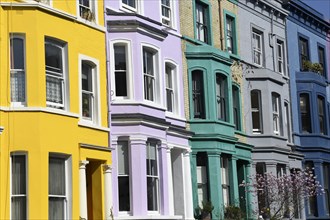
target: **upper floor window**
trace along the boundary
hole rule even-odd
[[[304,93],[305,94],[300,94],[300,112],[302,131],[304,133],[311,133],[311,121],[310,110],[310,106],[309,95]]]
[[[97,81],[98,77],[98,65],[96,60],[91,61],[91,59],[86,57],[82,57],[84,58],[81,58],[81,108],[82,118],[93,123],[98,123],[99,115],[99,110],[98,103],[99,99],[98,94],[98,89],[97,85],[98,85]]]
[[[130,211],[130,175],[129,170],[130,172],[129,163],[129,154],[128,141],[118,141],[117,149],[118,157],[118,186],[119,206],[119,211],[126,211],[126,212]]]
[[[318,96],[317,100],[318,104],[318,111],[319,127],[319,132],[322,134],[326,134],[326,124],[325,113],[325,109],[324,98],[322,96]]]
[[[56,219],[71,219],[71,203],[70,205],[71,197],[71,182],[70,159],[66,158],[62,156],[54,155],[49,155],[49,183],[48,187],[49,195],[49,220]]]
[[[173,19],[172,0],[161,0],[161,4],[162,18],[162,23],[165,25],[172,27],[173,25]]]
[[[302,37],[299,37],[299,47],[300,63],[300,69],[302,70],[306,70],[304,66],[304,62],[310,60],[309,55],[309,49],[308,40]]]
[[[119,44],[114,44],[114,56],[115,68],[114,72],[115,84],[115,96],[118,97],[127,97],[128,95],[128,74],[127,49],[127,45],[117,43]]]
[[[208,22],[208,6],[200,2],[201,1],[196,1],[195,5],[196,9],[196,21],[197,39],[199,40],[206,43],[209,43],[208,34],[209,29],[208,26],[209,26]]]
[[[203,76],[203,72],[199,70],[194,70],[192,73],[192,97],[194,114],[194,118],[198,118],[205,119],[205,108],[204,95]]]
[[[252,123],[253,133],[259,134],[262,133],[262,112],[261,105],[262,107],[261,98],[261,94],[260,90],[252,90],[251,93],[251,103],[252,119]]]
[[[226,43],[227,49],[229,53],[234,53],[236,52],[235,43],[235,21],[233,17],[226,15]]]
[[[284,121],[286,129],[287,129],[287,140],[290,144],[292,142],[291,133],[291,128],[290,113],[289,105],[286,101],[284,104],[285,110],[285,121]]]
[[[46,74],[46,98],[47,106],[61,109],[65,109],[65,104],[67,96],[68,98],[67,92],[66,85],[67,87],[66,65],[65,60],[66,62],[66,55],[65,44],[52,40],[46,38],[45,43],[45,52]]]
[[[229,171],[229,161],[228,157],[221,157],[221,174],[222,188],[223,200],[223,204],[226,208],[230,203],[230,188]]]
[[[240,105],[239,90],[236,86],[232,86],[232,91],[233,107],[233,115],[235,127],[236,130],[240,130],[241,129],[240,120]]]
[[[165,64],[165,68],[166,88],[166,101],[167,111],[171,112],[176,113],[178,108],[177,98],[176,75],[176,67],[172,64],[168,62],[166,62]]]
[[[79,0],[79,15],[80,17],[89,21],[95,21],[96,17],[96,5],[95,5],[97,1],[89,0]]]
[[[26,155],[12,154],[11,157],[11,219],[27,219],[27,166]]]
[[[207,164],[207,156],[205,152],[198,152],[196,156],[196,165],[197,183],[198,203],[201,207],[203,202],[208,200],[208,183]]]
[[[136,11],[137,11],[137,0],[122,0],[122,2],[123,6],[131,10]]]
[[[159,75],[158,66],[159,68],[158,59],[158,51],[151,48],[145,47],[143,47],[143,65],[144,85],[144,99],[147,100],[155,102],[159,102],[159,96],[158,98],[159,92],[159,86],[160,86],[158,81],[159,79]]]
[[[323,183],[322,185],[324,189],[325,205],[325,210],[327,215],[329,215],[330,213],[330,189],[329,191],[330,185],[330,164],[328,163],[323,163]]]
[[[14,105],[18,104],[19,105],[24,105],[26,100],[26,88],[25,83],[26,85],[25,64],[25,46],[24,44],[25,40],[24,36],[13,34],[15,35],[11,35],[10,42],[10,79],[11,97],[11,101]]]
[[[274,134],[279,135],[280,133],[280,108],[281,110],[280,103],[280,96],[276,93],[273,92],[272,95],[272,106],[273,124],[273,128]]]
[[[278,39],[276,44],[277,60],[277,71],[282,74],[285,74],[285,66],[284,53],[285,55],[284,50],[284,42],[279,40]]]
[[[149,141],[148,140],[146,148],[147,147],[146,151],[147,155],[146,154],[147,172],[147,203],[148,211],[159,211],[159,181],[158,166],[157,143],[153,141]]]
[[[320,73],[322,76],[326,76],[326,65],[325,52],[324,47],[318,46],[318,54],[319,64],[321,65],[322,69]]]
[[[227,121],[227,94],[228,88],[227,83],[227,79],[224,75],[220,74],[217,74],[216,77],[216,95],[217,101],[216,99],[217,105],[217,118],[220,120]]]
[[[260,66],[263,66],[263,34],[261,31],[254,29],[252,31],[252,47],[253,55],[252,60],[253,58],[253,63]]]

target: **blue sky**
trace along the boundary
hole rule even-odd
[[[315,9],[319,12],[323,14],[325,19],[330,20],[330,0],[302,0],[304,3],[310,6]]]

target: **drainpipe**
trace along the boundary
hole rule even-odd
[[[221,9],[222,11],[221,2],[223,0],[218,0],[219,14],[219,20],[220,36],[220,49],[224,51],[225,48],[224,47],[223,38],[222,25],[221,21],[222,23],[222,18],[221,14],[222,16]]]
[[[271,31],[269,41],[271,42],[269,42],[271,47],[272,47],[273,66],[273,70],[274,72],[276,71],[275,68],[276,65],[275,60],[276,59],[275,56],[275,52],[276,44],[274,47],[274,37],[273,22],[274,11],[275,10],[271,9]]]

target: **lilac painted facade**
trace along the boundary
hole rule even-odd
[[[115,219],[193,219],[193,213],[190,166],[190,148],[187,140],[192,134],[186,130],[186,121],[184,113],[184,102],[181,51],[178,8],[177,1],[145,1],[124,0],[120,1],[105,1],[106,12],[108,64],[110,84],[111,108],[111,144],[113,148],[113,212]]]

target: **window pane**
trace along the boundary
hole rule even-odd
[[[310,113],[309,96],[306,94],[301,94],[300,97],[300,111],[301,117],[302,131],[305,132],[310,133],[311,131],[311,124]]]
[[[151,175],[156,176],[158,175],[157,166],[157,153],[156,144],[150,143],[149,142],[147,149],[147,175]]]
[[[87,63],[86,62],[82,62],[82,90],[88,91],[92,92],[93,91],[92,82],[92,71],[93,67]]]
[[[136,8],[136,5],[135,0],[122,0],[122,4],[123,3],[133,8]]]
[[[119,176],[118,178],[119,196],[119,211],[130,211],[130,196],[129,181],[129,177],[127,176]]]
[[[26,194],[26,165],[25,156],[23,155],[13,155],[12,158],[12,194],[15,195],[19,195]]]
[[[147,177],[147,187],[148,211],[157,211],[158,209],[158,179],[153,177]]]
[[[202,72],[198,70],[192,72],[192,95],[194,110],[194,118],[205,118],[205,110],[204,97],[203,78]]]
[[[11,69],[24,69],[24,43],[23,39],[19,38],[13,38],[10,40],[11,52]]]
[[[115,82],[116,96],[127,96],[127,78],[126,73],[127,75],[126,53],[126,47],[123,45],[116,45],[114,46],[115,60]]]
[[[117,149],[118,153],[118,173],[120,174],[124,174],[129,175],[129,161],[128,146],[128,142],[126,141],[118,141]]]
[[[167,106],[167,110],[171,112],[173,111],[174,97],[173,85],[172,78],[172,72],[173,72],[172,68],[168,65],[166,65],[165,68],[166,86],[166,96]]]
[[[59,104],[63,104],[63,79],[62,79],[55,77],[50,76],[46,76],[46,98],[48,102],[58,103]]]
[[[11,200],[11,219],[16,220],[14,219],[20,220],[27,219],[26,201],[26,197],[25,196],[23,197],[12,197]]]
[[[65,191],[65,159],[61,158],[50,157],[49,160],[49,194],[52,195],[61,195],[65,196],[66,192]]]
[[[49,199],[49,219],[52,220],[56,220],[65,219],[65,198],[51,197]]]
[[[63,73],[62,58],[62,48],[59,47],[48,43],[46,43],[45,48],[45,54],[46,66],[46,70],[62,74]]]

